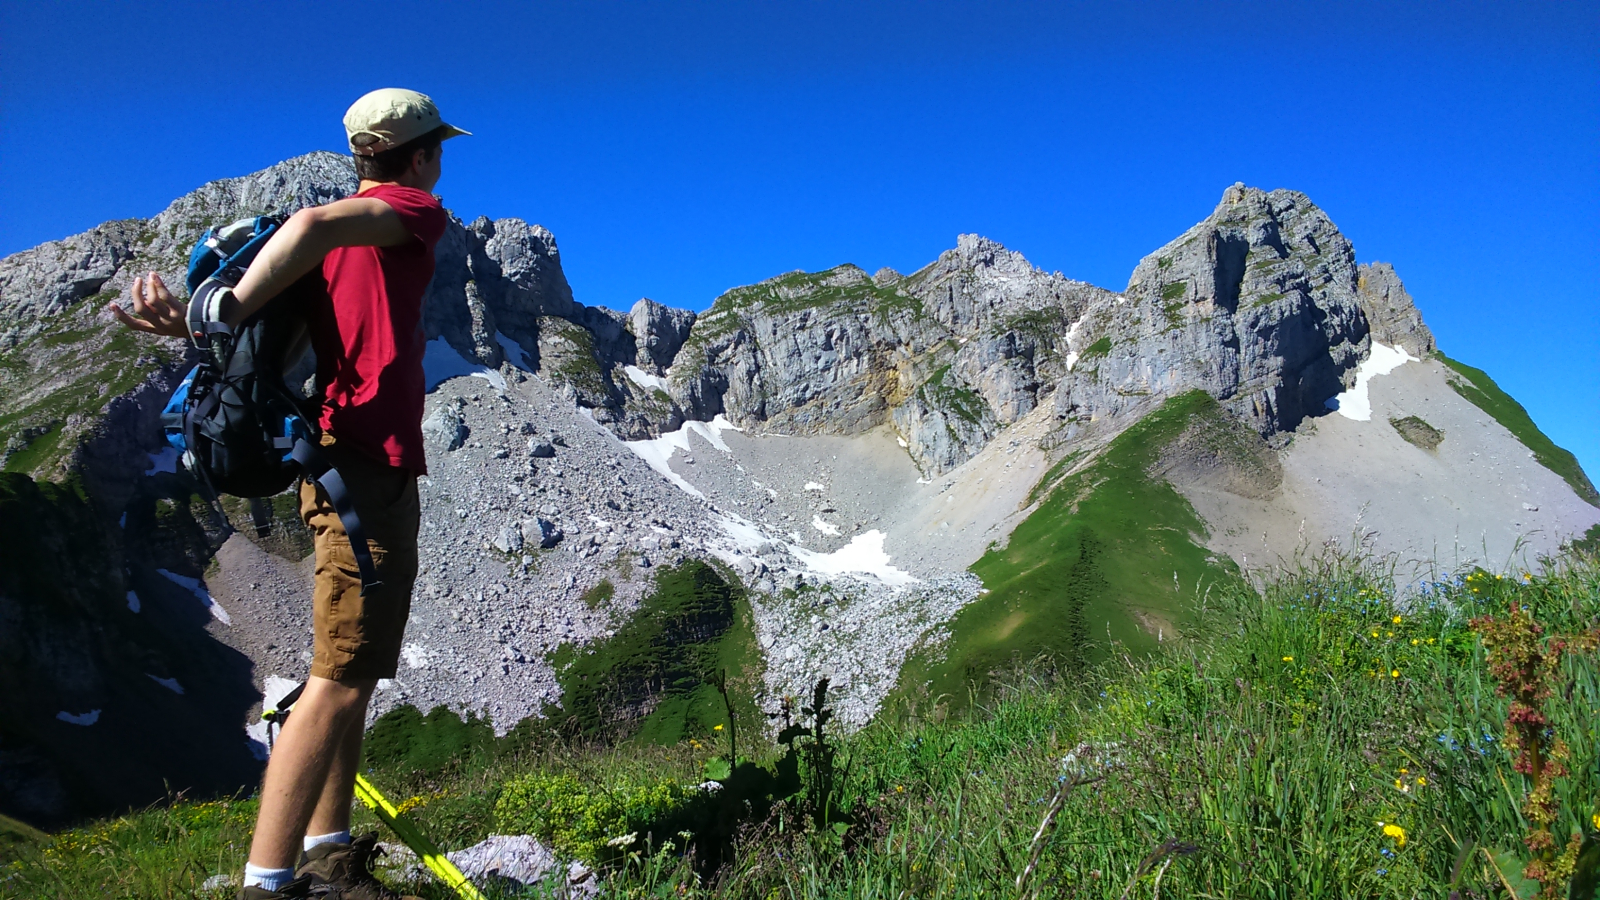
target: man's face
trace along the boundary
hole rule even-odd
[[[443,148],[442,144],[433,150],[430,159],[427,151],[419,151],[414,160],[414,169],[417,175],[418,185],[423,190],[431,192],[441,177],[442,173],[442,158]]]

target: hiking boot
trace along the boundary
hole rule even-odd
[[[237,900],[303,900],[310,897],[309,891],[312,880],[308,877],[297,877],[276,891],[254,886],[242,887],[237,895]]]
[[[321,844],[304,853],[304,861],[295,874],[309,877],[312,891],[325,891],[329,900],[421,900],[415,896],[399,894],[380,882],[372,872],[377,857],[387,851],[377,846],[377,833],[368,833],[355,838],[351,843],[331,843]]]

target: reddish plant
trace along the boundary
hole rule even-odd
[[[1512,700],[1506,719],[1504,745],[1513,756],[1514,769],[1528,778],[1531,784],[1521,811],[1533,828],[1523,839],[1533,858],[1523,869],[1523,876],[1540,884],[1539,898],[1565,897],[1563,887],[1572,877],[1582,837],[1575,834],[1559,854],[1552,830],[1560,810],[1554,794],[1555,780],[1567,774],[1568,746],[1554,731],[1544,711],[1544,703],[1553,696],[1560,679],[1560,665],[1563,654],[1595,650],[1597,633],[1543,637],[1545,631],[1528,608],[1514,602],[1505,616],[1480,616],[1470,622],[1484,643],[1490,673],[1497,686],[1497,693]]]

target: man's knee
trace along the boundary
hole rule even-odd
[[[297,706],[309,704],[324,709],[330,716],[342,717],[354,714],[363,714],[377,683],[375,679],[351,679],[335,680],[312,676],[308,681],[306,692]]]

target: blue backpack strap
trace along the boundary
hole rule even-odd
[[[378,578],[362,524],[357,514],[345,483],[336,469],[329,464],[324,454],[310,441],[303,438],[295,440],[291,455],[308,477],[320,485],[326,493],[342,523],[356,559],[362,584],[361,593],[365,597],[369,590],[383,584]]]

